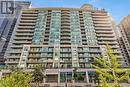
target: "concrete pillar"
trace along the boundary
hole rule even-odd
[[[2,77],[2,70],[0,73],[0,80]]]
[[[46,78],[44,78],[43,82],[46,83]],[[46,71],[46,69],[44,73],[45,75],[46,76],[47,76]]]
[[[89,78],[87,70],[86,73],[86,82],[89,83]]]
[[[128,80],[128,84],[130,84],[130,80]],[[128,77],[129,79],[129,76]]]
[[[58,73],[58,83],[60,83],[60,70]]]

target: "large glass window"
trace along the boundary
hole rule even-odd
[[[84,22],[86,35],[86,40],[88,45],[96,45],[97,44],[97,40],[95,31],[92,18],[91,13],[92,12],[83,12]]]
[[[72,39],[71,37],[71,43],[74,45],[81,45],[81,40],[80,37],[81,39],[80,35],[81,36],[79,31],[80,31],[79,17],[79,12],[77,11],[71,11],[70,14],[71,28],[71,35]]]
[[[52,45],[60,44],[60,33],[61,19],[61,11],[53,10],[52,12],[51,21],[50,34],[50,39],[49,44]]]
[[[40,44],[40,42],[43,42],[43,35],[44,37],[43,33],[45,30],[45,24],[46,20],[45,22],[47,13],[46,11],[39,11],[36,23],[35,30],[32,41],[33,44]]]

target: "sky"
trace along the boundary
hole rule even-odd
[[[32,6],[33,8],[37,8],[52,7],[59,7],[74,8],[79,8],[84,4],[89,3],[87,4],[91,4],[95,7],[100,8],[105,8],[106,10],[106,12],[107,10],[115,21],[117,25],[118,24],[119,24],[122,19],[129,14],[130,14],[130,0],[23,0],[26,1],[30,1],[32,2]]]

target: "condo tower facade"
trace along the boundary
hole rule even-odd
[[[11,36],[13,31],[18,17],[20,13],[21,9],[26,8],[30,8],[31,6],[31,2],[21,1],[16,1],[14,2],[15,4],[15,8],[14,6],[15,9],[13,14],[0,14],[0,67],[2,67],[6,64],[4,63],[5,61],[6,51],[9,49],[7,49]],[[1,0],[0,3],[2,3]],[[3,37],[4,40],[2,40]],[[1,8],[2,10],[2,7]]]
[[[120,32],[120,36],[118,38],[119,44],[120,42],[120,46],[122,53],[123,57],[127,59],[130,66],[130,24],[129,26],[130,22],[130,14],[124,18],[120,23],[118,26],[119,32]]]
[[[26,9],[22,10],[21,14],[16,25],[14,30],[14,34],[11,38],[10,45],[8,49],[9,51],[6,53],[8,54],[6,62],[5,62],[8,67],[18,67],[27,69],[31,69],[36,64],[41,64],[45,66],[46,68],[46,72],[45,72],[48,78],[44,81],[52,87],[53,86],[62,85],[60,86],[66,85],[63,83],[70,83],[67,85],[71,85],[72,78],[73,68],[77,68],[78,70],[77,69],[78,74],[82,76],[82,80],[80,79],[76,85],[77,86],[83,86],[87,84],[85,83],[92,83],[96,80],[93,79],[95,75],[94,71],[95,70],[91,68],[91,64],[95,63],[94,62],[94,57],[98,56],[102,56],[107,57],[104,46],[108,43],[114,51],[116,55],[120,55],[119,45],[118,44],[113,28],[111,18],[108,14],[104,9],[93,9],[92,5],[86,4],[79,8],[38,8]],[[122,67],[128,66],[127,65],[125,61],[122,57],[117,61],[121,63],[122,63]]]

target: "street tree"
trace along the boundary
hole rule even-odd
[[[107,57],[108,58],[104,57],[96,57],[95,60],[97,62],[96,64],[92,64],[92,66],[96,69],[96,73],[99,74],[100,84],[101,87],[120,87],[120,82],[126,80],[124,81],[128,81],[129,80],[130,70],[128,69],[121,69],[121,64],[118,62],[117,61],[120,57],[120,56],[115,54],[115,51],[112,50],[110,46],[107,45],[105,48]],[[111,81],[112,83],[109,82]]]
[[[0,87],[30,87],[30,83],[32,80],[32,75],[31,74],[20,71],[15,72],[17,71],[11,73],[11,74],[4,77],[0,79]]]
[[[75,68],[73,70],[72,79],[74,87],[76,86],[74,85],[78,77],[77,74],[77,70],[79,69]]]
[[[32,73],[33,78],[33,82],[37,83],[36,84],[36,87],[39,87],[39,84],[44,82],[45,77],[46,79],[45,71],[45,67],[43,65],[37,64],[39,65],[34,66],[34,69]]]

